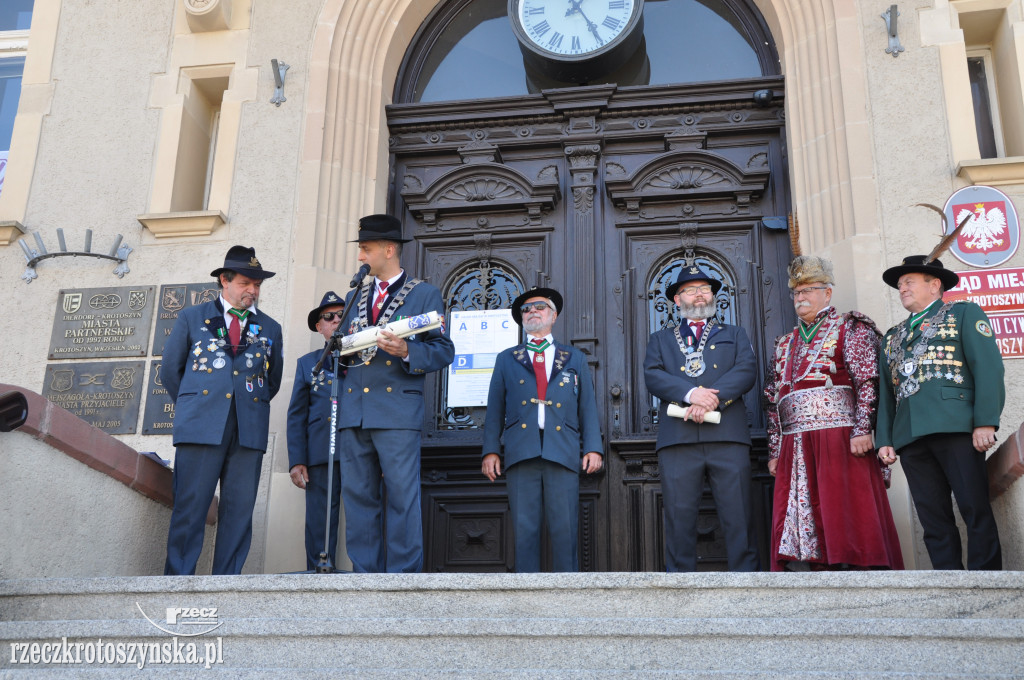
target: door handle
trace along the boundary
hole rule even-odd
[[[621,385],[615,384],[609,388],[609,393],[613,408],[613,413],[612,426],[613,436],[617,438],[621,436],[620,408],[624,391]]]

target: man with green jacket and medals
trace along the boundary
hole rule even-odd
[[[943,267],[935,251],[929,256],[911,256],[883,273],[885,283],[899,291],[901,302],[911,315],[886,333],[879,352],[880,389],[876,438],[881,461],[889,465],[899,456],[924,532],[924,540],[934,569],[964,569],[961,542],[951,500],[951,492],[966,525],[968,540],[967,569],[1001,570],[1001,550],[996,524],[989,500],[985,452],[993,446],[1005,398],[1003,361],[987,316],[975,302],[943,302],[943,292],[957,286],[959,276]]]

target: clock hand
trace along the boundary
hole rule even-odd
[[[577,4],[576,9],[584,19],[586,21],[588,29],[595,37],[599,45],[603,44],[603,40],[599,34],[597,29],[597,25],[588,18],[579,7]],[[580,4],[583,2],[580,0]]]
[[[580,12],[580,6],[583,0],[569,0],[571,7],[566,12],[565,16],[567,17],[576,12]]]

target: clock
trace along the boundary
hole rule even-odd
[[[620,66],[637,50],[643,36],[643,0],[508,0],[508,14],[526,63],[547,75],[564,82],[587,82]]]

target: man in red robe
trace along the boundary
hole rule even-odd
[[[880,335],[873,321],[856,311],[841,314],[830,304],[834,281],[831,262],[818,257],[798,256],[789,266],[789,283],[799,321],[792,332],[777,339],[770,381],[765,389],[768,400],[770,471],[776,478],[772,519],[771,570],[797,570],[903,568],[902,555],[885,488],[883,470],[873,453],[872,437],[878,396],[877,358]]]

